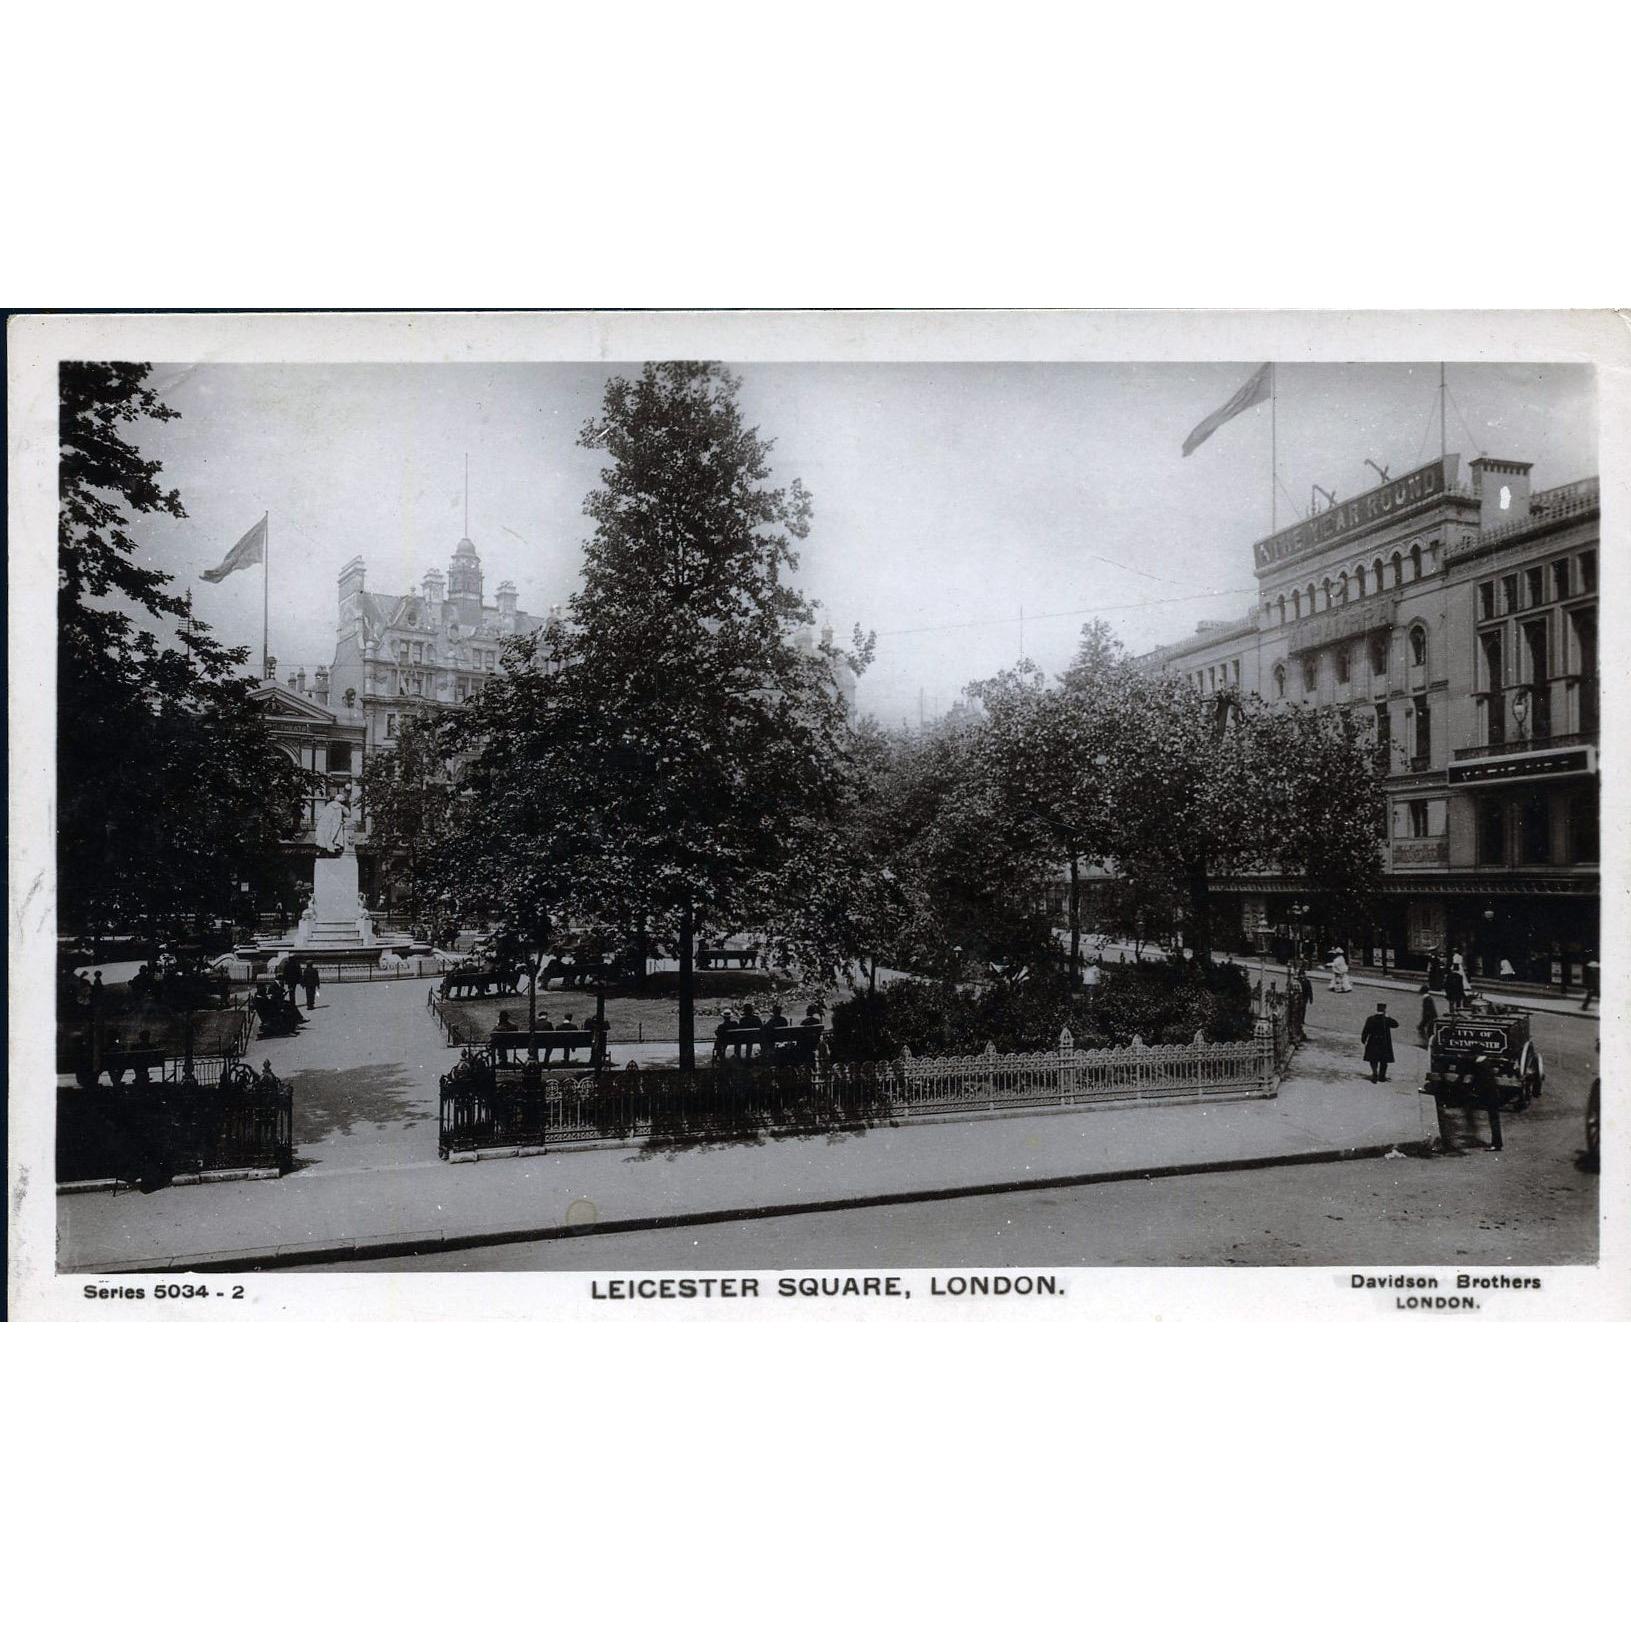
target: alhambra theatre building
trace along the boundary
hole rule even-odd
[[[1519,981],[1566,990],[1581,987],[1584,963],[1597,957],[1599,910],[1597,605],[1599,486],[1597,479],[1532,492],[1530,464],[1480,456],[1459,481],[1459,457],[1451,454],[1260,540],[1253,547],[1259,602],[1248,621],[1201,624],[1194,637],[1150,654],[1206,694],[1238,689],[1278,702],[1337,706],[1371,727],[1388,770],[1383,882],[1365,944],[1348,943],[1349,958],[1374,966],[1423,969],[1431,951],[1462,950],[1474,975],[1495,978],[1505,958]],[[1324,953],[1336,932],[1292,876],[1218,878],[1219,944],[1285,957],[1300,943]]]

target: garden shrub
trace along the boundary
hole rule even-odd
[[[842,1001],[832,1010],[832,1049],[835,1060],[894,1059],[906,1048],[915,1055],[979,1053],[989,1044],[1001,1052],[1030,1052],[1056,1048],[1061,1030],[1068,1027],[1078,1048],[1127,1046],[1136,1034],[1147,1044],[1189,1042],[1198,1030],[1210,1041],[1242,1040],[1252,1035],[1251,983],[1245,968],[1230,964],[1201,967],[1183,962],[1141,962],[1105,967],[1098,990],[1072,990],[1063,976],[1050,973],[1012,984],[998,983],[978,990],[907,980]]]

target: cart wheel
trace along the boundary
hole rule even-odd
[[[1531,1047],[1531,1059],[1530,1066],[1532,1077],[1530,1096],[1536,1099],[1541,1095],[1544,1083],[1544,1060],[1539,1050]]]

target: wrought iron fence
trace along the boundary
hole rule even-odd
[[[171,1080],[143,1087],[59,1088],[57,1102],[57,1182],[122,1181],[153,1187],[182,1175],[253,1169],[292,1170],[292,1089],[282,1082],[264,1082],[241,1070],[221,1074],[218,1067],[215,1082],[188,1086]],[[195,1061],[195,1076],[199,1068],[223,1061]]]
[[[835,1064],[824,1058],[813,1067],[725,1063],[697,1071],[629,1068],[601,1073],[530,1074],[520,1066],[496,1069],[474,1048],[441,1080],[439,1149],[442,1157],[484,1149],[564,1147],[635,1138],[697,1143],[712,1138],[1032,1111],[1272,1096],[1295,1043],[1291,1010],[1284,1002],[1258,1021],[1253,1039],[1239,1042],[1146,1046],[1137,1038],[1129,1048],[1077,1050],[1067,1030],[1053,1051],[1001,1055],[991,1048],[979,1055]]]

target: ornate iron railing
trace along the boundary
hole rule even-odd
[[[443,1157],[487,1149],[530,1149],[636,1139],[697,1143],[710,1138],[935,1119],[965,1119],[1009,1112],[1073,1110],[1107,1106],[1273,1096],[1300,1033],[1301,998],[1271,991],[1250,1041],[1146,1046],[1137,1037],[1129,1048],[1077,1049],[1067,1030],[1055,1049],[1032,1053],[931,1057],[835,1064],[824,1057],[815,1067],[720,1064],[698,1071],[627,1068],[600,1074],[530,1073],[518,1068],[496,1070],[473,1048],[441,1082],[439,1151]]]
[[[292,1089],[282,1082],[265,1083],[239,1067],[212,1084],[185,1085],[169,1081],[138,1087],[59,1088],[57,1102],[57,1182],[121,1181],[153,1186],[189,1174],[260,1169],[288,1172],[293,1166]]]

